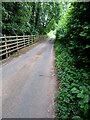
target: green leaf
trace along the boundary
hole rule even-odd
[[[72,93],[78,93],[80,91],[75,87],[74,86],[71,90]]]
[[[81,117],[79,116],[75,116],[71,118],[74,120],[81,120]]]
[[[83,93],[78,93],[77,96],[79,98],[84,98],[84,97]]]
[[[79,35],[84,37],[85,35],[86,37],[87,33],[81,32]]]
[[[85,49],[86,48],[90,48],[90,45],[86,45]]]
[[[88,103],[89,99],[89,95],[85,95],[84,102],[84,103]]]

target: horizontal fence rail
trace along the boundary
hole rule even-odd
[[[0,37],[0,57],[6,56],[7,57],[12,53],[21,49],[22,48],[26,47],[35,43],[39,40],[35,38],[37,37],[34,35],[26,35],[24,36],[6,36]]]

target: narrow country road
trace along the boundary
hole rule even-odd
[[[56,87],[56,80],[54,70],[54,64],[53,66],[54,58],[53,45],[52,41],[44,41],[28,51],[24,54],[21,55],[16,58],[13,59],[7,63],[3,64],[2,69],[2,113],[2,117],[5,118],[54,118],[55,116],[55,107],[54,103]]]

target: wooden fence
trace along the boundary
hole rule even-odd
[[[33,44],[34,43],[38,41],[38,39],[36,39],[35,35],[29,35],[25,36],[6,36],[0,37],[0,57],[6,56],[7,57],[12,53],[16,51],[20,50],[20,49]]]

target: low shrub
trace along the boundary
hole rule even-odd
[[[73,60],[68,53],[67,48],[63,48],[58,41],[55,46],[56,56],[56,66],[58,79],[60,80],[60,85],[57,96],[57,118],[60,118],[61,120],[65,119],[81,120],[88,120],[89,113],[90,111],[89,105],[90,99],[89,101],[90,92],[89,94],[90,89],[90,85],[88,83],[89,76],[87,72],[83,69],[79,69],[79,70],[74,67]]]

